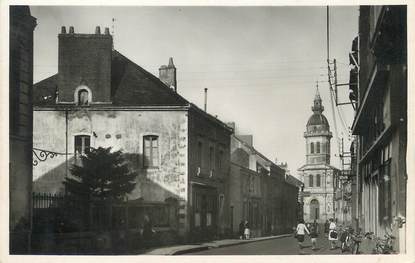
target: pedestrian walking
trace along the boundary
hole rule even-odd
[[[344,253],[344,252],[349,250],[351,245],[351,241],[352,229],[348,227],[345,227],[342,232],[340,236],[341,248],[341,252]]]
[[[317,233],[320,234],[320,229],[319,225],[315,219],[313,222],[313,224],[316,228],[317,229]]]
[[[330,223],[329,222],[327,219],[324,225],[324,232],[326,236],[328,236],[329,228]]]
[[[353,244],[352,245],[352,254],[359,254],[360,252],[360,243],[361,243],[363,239],[362,230],[363,229],[359,228],[358,229],[356,233],[352,235]]]
[[[244,230],[245,239],[247,239],[247,241],[250,237],[250,230],[248,221],[245,221]]]
[[[304,223],[304,220],[300,220],[297,226],[296,231],[296,235],[300,251],[300,252],[302,251],[305,234],[305,233],[310,234],[310,231],[309,231]]]
[[[316,220],[314,220],[314,221],[309,230],[310,230],[310,235],[312,246],[312,250],[316,250],[317,248],[317,239],[319,234],[318,223],[317,225]]]
[[[239,237],[241,240],[245,239],[245,235],[244,233],[245,227],[245,223],[242,219],[239,225],[239,232],[238,230]]]
[[[331,245],[331,249],[335,249],[336,247],[336,242],[338,239],[338,235],[337,228],[336,224],[332,218],[328,221],[330,221],[329,227],[328,240],[329,240]]]
[[[152,244],[153,239],[153,235],[155,231],[153,230],[151,221],[147,215],[144,216],[144,221],[142,235],[144,246],[145,248],[149,248]]]

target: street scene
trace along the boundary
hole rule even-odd
[[[202,255],[318,255],[407,254],[407,147],[408,136],[407,45],[407,5],[345,6],[41,6],[10,5],[9,10],[9,198],[9,255]]]

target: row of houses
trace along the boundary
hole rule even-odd
[[[365,232],[374,232],[377,236],[382,237],[387,233],[396,237],[394,248],[404,254],[406,250],[406,226],[407,192],[407,125],[408,121],[407,108],[407,6],[378,6],[360,6],[359,25],[359,35],[353,41],[351,57],[351,63],[353,67],[350,73],[350,99],[357,105],[352,126],[352,131],[356,138],[351,147],[352,203],[352,216],[355,224]]]
[[[253,145],[253,136],[234,133],[231,138],[231,144],[230,189],[229,195],[231,200],[230,207],[232,215],[231,221],[233,232],[237,232],[241,219],[244,219],[250,222],[251,232],[254,236],[258,236],[290,232],[298,219],[300,219],[298,212],[298,195],[301,183],[298,179],[289,175],[285,169],[283,164],[278,165],[267,158],[255,149]],[[231,122],[230,126],[235,130],[235,124]]]
[[[126,197],[129,203],[170,204],[173,199],[176,206],[171,219],[166,226],[186,240],[196,237],[217,237],[236,234],[240,221],[248,221],[255,236],[289,232],[296,223],[297,218],[298,184],[287,181],[285,171],[253,148],[252,142],[246,142],[246,137],[235,135],[235,126],[227,124],[191,103],[178,93],[175,65],[171,57],[168,64],[160,67],[158,77],[153,75],[113,48],[113,39],[107,27],[103,32],[97,26],[94,34],[75,33],[74,27],[62,27],[59,36],[58,73],[34,84],[32,96],[33,104],[33,147],[28,150],[33,156],[33,170],[25,174],[26,181],[33,178],[33,191],[31,186],[24,190],[29,193],[25,200],[12,200],[11,209],[31,205],[30,192],[56,194],[65,193],[63,181],[71,175],[71,169],[90,148],[107,147],[122,151],[131,171],[137,174],[135,188]],[[33,65],[24,68],[32,76]],[[12,119],[17,119],[18,112],[11,110]],[[33,59],[32,43],[27,58]],[[27,61],[21,57],[11,57],[17,61]],[[30,17],[30,11],[26,8],[25,15]],[[28,126],[28,132],[32,137],[32,129]],[[10,85],[11,91],[19,85]],[[12,156],[15,161],[19,156]]]

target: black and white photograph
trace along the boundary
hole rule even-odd
[[[8,77],[2,88],[5,114],[2,123],[9,139],[4,141],[2,168],[4,200],[7,227],[3,243],[10,261],[13,255],[52,256],[118,256],[179,255],[185,259],[210,255],[252,255],[350,256],[404,256],[413,250],[413,204],[410,199],[414,160],[413,127],[414,108],[410,99],[408,64],[408,32],[409,3],[365,4],[357,1],[343,6],[329,1],[298,5],[280,4],[276,1],[261,5],[227,5],[210,3],[181,5],[99,4],[84,5],[20,3],[1,4],[8,26],[2,33],[7,48],[2,53],[3,76]]]

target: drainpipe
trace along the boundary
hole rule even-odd
[[[67,179],[68,175],[68,110],[69,109],[65,108],[65,145],[66,143],[65,150],[65,179]],[[66,193],[66,186],[65,188],[65,195]]]

